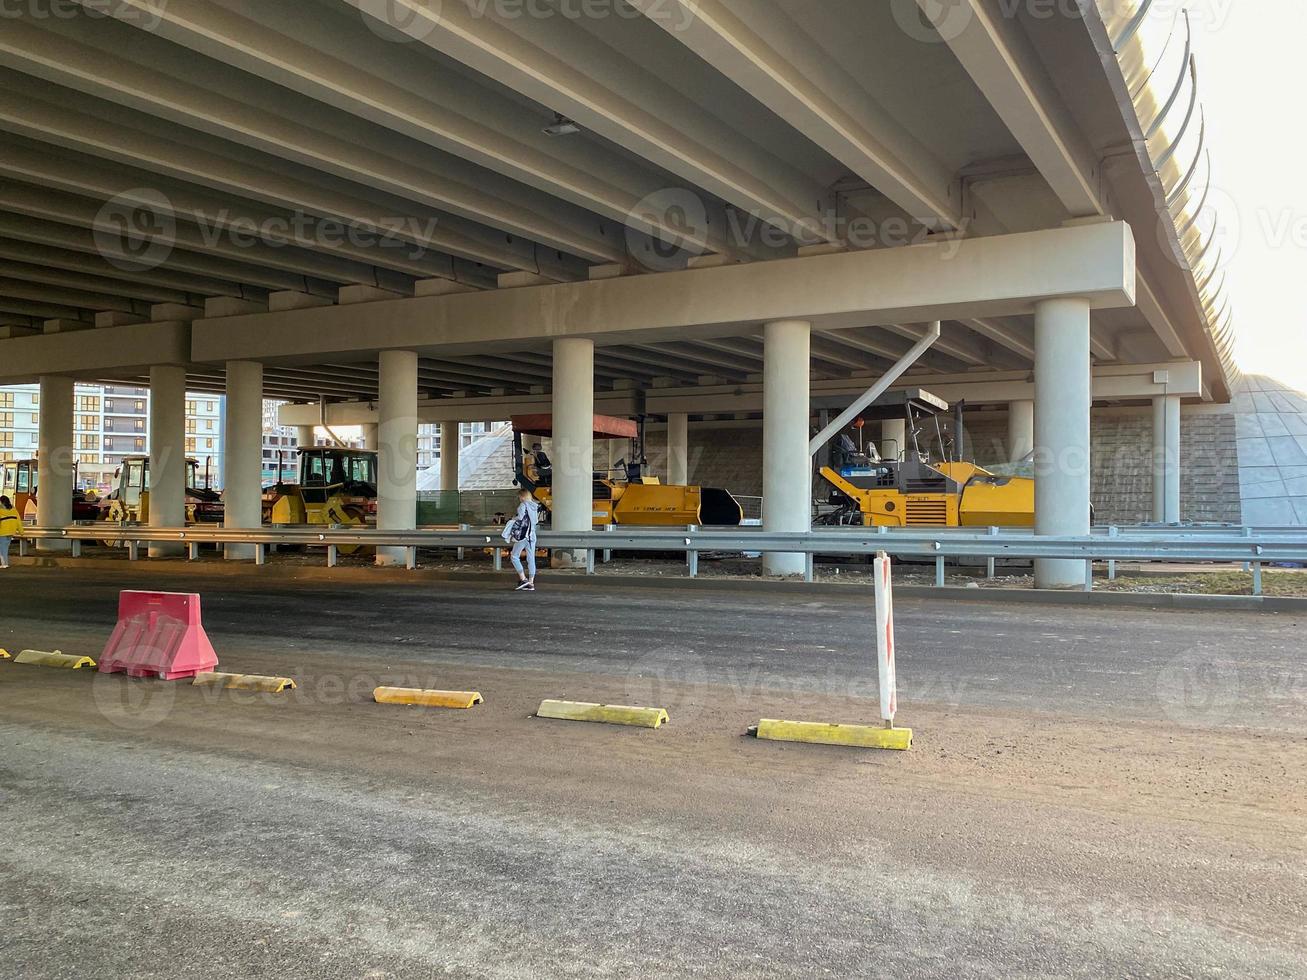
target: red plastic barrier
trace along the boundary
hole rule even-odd
[[[156,677],[166,680],[194,677],[197,673],[212,671],[218,664],[218,658],[201,624],[200,596],[196,594],[156,592],[121,591],[118,623],[99,659],[99,671],[107,673],[125,672],[132,677]]]

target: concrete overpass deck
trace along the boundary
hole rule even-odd
[[[628,976],[656,969],[679,976],[923,976],[1298,975],[1305,952],[1301,741],[1306,734],[1298,622],[1268,615],[1028,607],[1016,621],[994,607],[898,602],[902,718],[919,732],[912,753],[875,755],[747,740],[741,733],[761,715],[863,717],[875,710],[865,601],[671,591],[658,597],[581,587],[525,596],[475,586],[289,585],[272,592],[238,576],[197,577],[224,667],[295,674],[302,686],[277,700],[0,664],[0,814],[5,822],[5,960],[27,975],[191,973],[209,976],[399,976],[448,972],[470,976]],[[23,571],[0,590],[0,643],[96,650],[112,620],[117,588],[159,584],[149,572],[97,577],[61,569]],[[529,719],[544,695],[668,703],[672,724],[653,732]],[[367,704],[376,682],[436,682],[480,687],[488,702],[464,714]]]

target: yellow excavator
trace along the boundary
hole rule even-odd
[[[627,526],[737,526],[744,519],[740,503],[727,490],[708,487],[664,484],[655,477],[644,474],[647,463],[643,453],[643,422],[595,414],[593,422],[593,437],[597,440],[625,439],[630,441],[630,453],[611,472],[595,472],[592,480],[593,524],[599,526],[613,524]],[[552,436],[552,415],[543,414],[512,417],[515,483],[530,490],[546,511],[552,507],[552,464],[537,439]]]
[[[952,443],[947,440],[938,420],[950,409],[947,403],[927,391],[916,389],[888,393],[872,403],[854,425],[860,439],[857,444],[846,431],[822,452],[829,458],[819,461],[819,474],[833,488],[816,523],[830,525],[909,527],[1026,527],[1034,525],[1034,479],[1017,476],[1000,476],[961,458],[963,445],[962,406],[958,404]],[[905,422],[905,444],[901,458],[882,458],[874,444],[860,444],[863,421],[901,419]]]

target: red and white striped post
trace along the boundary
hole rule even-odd
[[[881,712],[886,728],[892,728],[897,708],[897,697],[895,671],[895,647],[891,571],[891,561],[885,552],[879,552],[873,562],[875,585],[875,605]]]

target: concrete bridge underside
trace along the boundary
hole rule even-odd
[[[808,526],[808,415],[814,396],[854,395],[901,358],[936,320],[941,334],[904,380],[971,400],[1015,403],[1013,440],[1058,461],[1039,484],[1037,527],[1048,534],[1086,531],[1090,404],[1154,402],[1157,446],[1173,446],[1181,399],[1228,401],[1230,382],[1206,285],[1185,257],[1191,226],[1157,170],[1131,92],[1132,43],[1095,8],[1050,18],[963,3],[962,20],[935,27],[911,4],[831,0],[637,0],[575,16],[561,0],[519,17],[501,5],[395,0],[384,23],[366,0],[253,5],[236,0],[123,0],[110,11],[90,0],[64,18],[8,18],[0,41],[0,382],[41,380],[41,523],[70,520],[73,378],[151,386],[152,521],[176,524],[182,507],[185,391],[227,392],[228,524],[256,520],[260,445],[252,419],[264,396],[292,401],[285,418],[378,424],[381,523],[394,528],[414,519],[416,424],[502,418],[510,405],[546,406],[556,414],[557,522],[571,530],[589,525],[591,411],[639,401],[684,438],[683,416],[760,412],[764,424],[765,524],[781,530]],[[1072,586],[1082,571],[1047,562],[1042,584]],[[1170,485],[1162,481],[1158,517],[1172,518]],[[771,556],[770,571],[795,572],[794,556]]]

